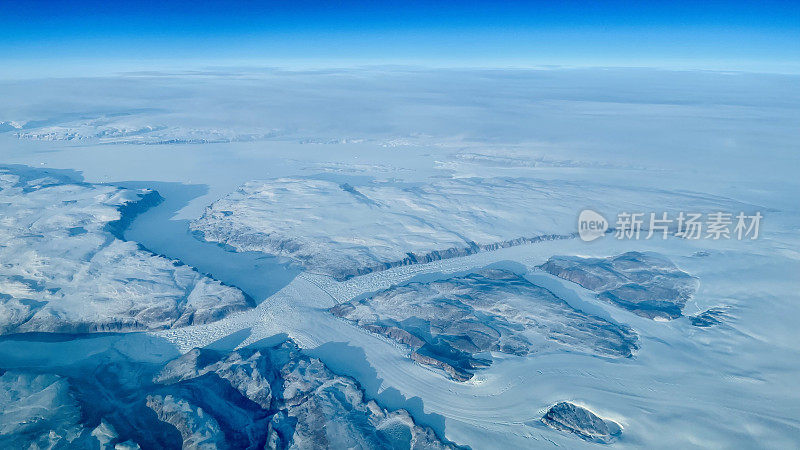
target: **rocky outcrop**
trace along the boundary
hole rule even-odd
[[[196,416],[213,416],[218,422],[228,446],[235,448],[294,448],[298,449],[349,448],[399,448],[434,449],[455,448],[452,444],[441,441],[430,428],[418,426],[405,410],[389,411],[366,399],[358,384],[351,379],[334,374],[319,360],[302,355],[294,342],[287,341],[274,347],[241,349],[226,355],[209,350],[196,349],[167,364],[154,380],[161,386],[157,392],[169,392],[173,399],[181,404],[180,411],[192,418],[188,426],[182,415],[178,420],[182,435],[197,436],[187,430],[198,429]],[[204,439],[210,438],[210,433],[203,432]],[[212,428],[204,425],[206,432]]]
[[[631,357],[637,348],[637,335],[628,328],[575,309],[551,292],[513,273],[502,270],[486,270],[480,272],[428,283],[414,283],[390,288],[365,299],[341,304],[329,310],[335,315],[354,322],[365,329],[385,336],[411,348],[410,357],[417,362],[444,370],[452,378],[461,382],[470,379],[476,371],[491,364],[491,351],[521,356],[550,351],[566,350],[613,358]]]
[[[200,408],[192,405],[184,399],[176,398],[171,395],[149,395],[147,399],[147,406],[157,413],[159,420],[174,426],[181,434],[184,449],[228,449],[223,435],[216,420]]]
[[[275,345],[243,348],[229,353],[205,349],[195,349],[168,362],[155,364],[133,361],[115,351],[106,352],[92,361],[91,367],[65,369],[69,375],[49,373],[39,374],[9,371],[0,375],[0,448],[97,448],[105,450],[114,448],[217,449],[313,449],[346,448],[455,449],[460,447],[441,439],[430,428],[417,424],[406,410],[389,410],[366,398],[358,382],[331,372],[320,360],[304,356],[291,339]]]
[[[113,449],[117,437],[115,429],[104,421],[95,427],[84,425],[80,404],[72,394],[70,382],[66,378],[51,374],[39,374],[15,371],[9,371],[0,376],[0,444],[0,448],[14,449],[29,448],[45,449],[58,448],[82,448]]]
[[[621,434],[622,430],[620,426],[611,420],[600,418],[592,412],[584,408],[568,402],[560,402],[551,407],[543,417],[542,422],[557,430],[572,433],[587,441],[607,444],[611,443]]]
[[[549,273],[577,284],[587,289],[597,292],[600,298],[643,317],[658,320],[669,320],[681,317],[683,307],[696,291],[698,286],[698,279],[681,270],[665,257],[654,253],[630,252],[606,258],[588,258],[569,256],[555,256],[539,267]]]
[[[689,317],[690,322],[694,327],[706,328],[722,324],[724,320],[729,317],[727,308],[719,307],[711,308]]]

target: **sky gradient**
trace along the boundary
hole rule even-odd
[[[329,65],[370,64],[417,64],[435,66],[633,66],[790,72],[800,72],[800,7],[790,2],[744,2],[740,1],[678,2],[615,1],[515,2],[464,1],[460,2],[411,2],[294,1],[290,2],[68,1],[0,2],[0,61],[5,60],[5,69],[53,68],[53,61],[65,66],[139,65],[190,62],[209,64]]]

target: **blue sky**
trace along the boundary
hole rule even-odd
[[[671,2],[624,1],[510,2],[468,1],[454,2],[316,1],[258,2],[253,1],[203,2],[173,1],[0,1],[0,59],[19,66],[81,63],[104,64],[198,61],[210,64],[243,63],[278,65],[419,64],[437,66],[631,66],[721,68],[763,71],[792,71],[800,65],[800,7],[790,2],[685,1]]]

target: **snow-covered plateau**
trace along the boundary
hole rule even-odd
[[[800,80],[797,75],[633,69],[437,70],[394,67],[314,71],[236,68],[72,78],[0,80],[0,426],[1,448],[579,448],[795,448],[800,440],[800,339],[800,226],[797,126],[800,121]],[[618,238],[613,230],[618,213],[721,213],[762,214],[758,238]],[[578,238],[578,216],[586,208],[604,215],[612,229],[589,243]]]
[[[343,279],[393,267],[468,255],[473,253],[546,240],[575,238],[576,212],[587,204],[611,217],[622,211],[642,211],[655,204],[664,212],[718,209],[737,210],[753,208],[732,200],[651,190],[632,190],[592,183],[554,182],[523,178],[500,178],[472,177],[437,180],[427,183],[404,184],[395,182],[352,184],[313,179],[288,178],[247,183],[208,207],[201,217],[191,223],[190,228],[203,239],[224,244],[241,251],[257,251],[291,258],[311,271]]]

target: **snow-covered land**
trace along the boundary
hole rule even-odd
[[[659,211],[701,210],[724,207],[742,207],[733,201],[658,191],[629,190],[596,184],[556,183],[526,178],[474,178],[437,179],[427,184],[372,183],[356,186],[324,180],[291,178],[250,182],[209,206],[201,217],[191,223],[191,229],[205,240],[221,243],[242,251],[257,251],[291,258],[312,271],[342,279],[392,267],[467,255],[472,253],[545,240],[575,238],[577,212],[588,203],[611,218],[621,211],[643,211],[653,204],[659,205]]]
[[[632,330],[575,309],[551,292],[513,273],[502,270],[489,270],[478,273],[427,283],[413,283],[382,291],[367,299],[340,304],[330,310],[333,314],[355,322],[363,328],[386,336],[410,347],[412,360],[440,368],[459,381],[469,380],[475,371],[491,364],[491,351],[520,356],[563,349],[612,358],[631,357],[637,348],[637,336]]]
[[[800,117],[799,76],[631,69],[433,70],[395,67],[328,71],[238,69],[37,80],[0,80],[0,164],[15,164],[0,173],[0,325],[0,381],[10,396],[2,397],[0,447],[47,445],[134,448],[314,446],[396,447],[466,445],[476,448],[612,448],[793,448],[800,439],[800,393],[797,389],[800,252],[796,132]],[[588,208],[604,214],[613,228],[616,213],[763,213],[759,239],[616,239],[613,232],[589,243],[576,238],[578,214]],[[462,361],[489,362],[455,380],[437,367],[455,352]],[[132,330],[136,333],[93,333],[105,330]]]
[[[184,438],[184,447],[190,438],[192,442],[213,441],[218,445],[236,448],[256,448],[265,444],[267,448],[415,448],[419,449],[454,448],[450,444],[442,443],[430,428],[417,426],[407,412],[402,410],[388,411],[378,406],[374,401],[366,400],[359,386],[351,379],[333,374],[319,359],[303,356],[293,342],[287,341],[271,347],[241,349],[226,355],[210,350],[195,349],[168,363],[155,379],[158,384],[166,386],[158,391],[175,393],[148,397],[148,405],[159,413],[160,418],[176,426]]]
[[[618,424],[610,420],[605,420],[599,417],[592,412],[586,409],[568,402],[559,402],[548,410],[542,419],[544,423],[553,428],[558,430],[570,432],[575,434],[586,440],[606,444],[611,443],[622,431]]]
[[[80,402],[75,398],[73,387],[67,378],[53,374],[42,374],[18,371],[8,371],[0,376],[0,407],[3,411],[0,415],[0,447],[12,449],[20,448],[43,449],[86,448],[105,450],[116,450],[139,449],[139,445],[133,442],[120,439],[114,427],[103,419],[93,427],[85,425]]]
[[[152,191],[140,192],[112,186],[73,182],[57,174],[45,171],[9,167],[0,169],[0,278],[0,334],[31,332],[79,333],[83,332],[149,330],[211,322],[252,306],[252,302],[237,288],[224,285],[176,261],[150,253],[135,243],[118,239],[118,230],[138,212],[158,202],[158,194]]]
[[[541,266],[543,270],[598,293],[599,297],[643,317],[667,320],[678,318],[685,304],[697,290],[697,280],[690,275],[676,267],[670,260],[660,255],[650,253],[630,252],[624,254],[606,258],[590,258],[554,256]]]
[[[4,448],[96,448],[103,449],[142,448],[231,449],[407,448],[420,449],[455,449],[459,447],[439,438],[430,428],[417,425],[406,410],[387,410],[365,398],[361,387],[351,378],[336,375],[317,359],[303,355],[291,339],[269,345],[258,345],[227,353],[204,349],[194,349],[164,364],[131,360],[116,351],[105,351],[102,345],[89,351],[100,356],[88,363],[79,358],[53,370],[67,374],[9,371],[0,376],[0,445]],[[77,364],[80,370],[68,366]]]
[[[130,117],[126,114],[119,117],[107,117],[68,121],[54,125],[5,123],[0,123],[0,129],[5,125],[13,128],[14,135],[20,139],[30,140],[90,142],[100,144],[133,144],[156,145],[179,144],[197,144],[256,141],[276,137],[277,131],[261,132],[243,132],[227,129],[205,129],[185,128],[158,124],[152,125],[153,117]]]
[[[0,445],[4,448],[54,448],[57,444],[63,447],[69,444],[76,445],[82,439],[91,438],[90,433],[80,423],[81,417],[79,405],[69,392],[69,384],[67,380],[55,375],[41,375],[9,371],[0,376],[0,403],[2,410],[0,417]]]

